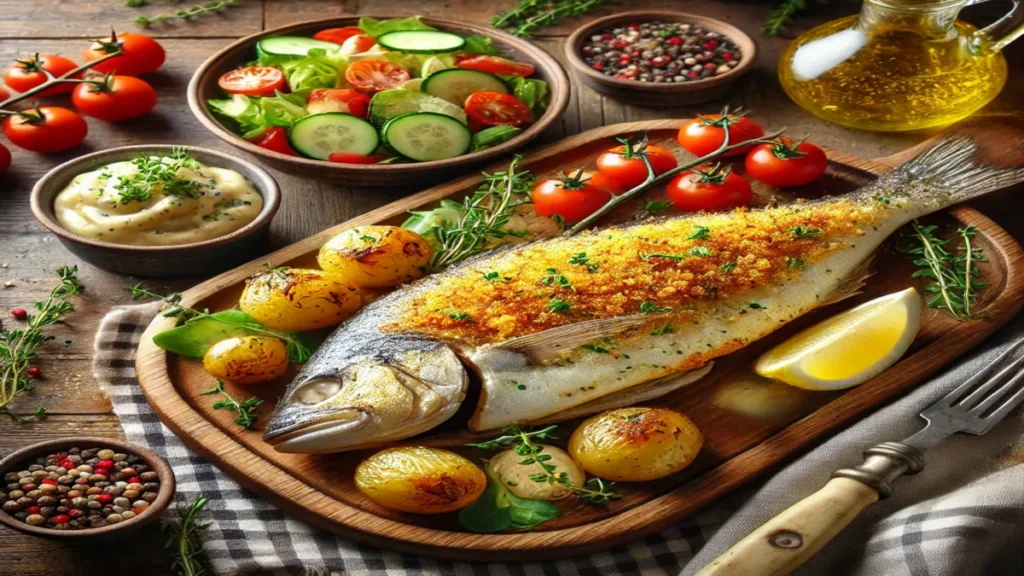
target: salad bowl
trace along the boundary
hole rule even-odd
[[[232,128],[232,121],[215,111],[209,100],[225,98],[225,93],[217,83],[223,74],[247,65],[257,59],[257,44],[267,38],[283,36],[309,36],[326,29],[358,26],[361,16],[345,16],[303,22],[268,30],[240,39],[213,55],[197,69],[187,89],[190,109],[204,126],[224,141],[257,157],[267,165],[286,173],[342,185],[365,186],[415,186],[437,182],[472,171],[535,140],[549,127],[560,120],[569,102],[570,86],[568,76],[557,60],[543,50],[524,40],[489,27],[434,18],[423,17],[420,21],[434,28],[466,37],[479,36],[490,38],[499,56],[536,67],[532,77],[548,83],[550,102],[543,113],[535,114],[534,121],[513,138],[482,150],[445,159],[416,162],[393,162],[381,164],[356,164],[331,162],[277,152],[245,139]],[[387,17],[373,17],[382,20]]]

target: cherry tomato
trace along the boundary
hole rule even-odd
[[[676,176],[668,183],[667,196],[680,211],[705,211],[724,210],[749,205],[753,195],[750,184],[743,178],[733,173],[730,167],[721,168],[718,164],[711,166],[706,166]]]
[[[285,77],[282,71],[275,67],[257,66],[249,66],[249,67],[233,70],[222,75],[218,81],[218,86],[227,93],[266,97],[273,96],[277,90],[283,89],[285,84]]]
[[[364,34],[361,34],[352,36],[345,40],[339,52],[344,55],[358,54],[368,51],[376,45],[376,41],[374,38]]]
[[[730,145],[763,136],[764,130],[750,118],[734,115],[713,114],[700,116],[687,122],[679,131],[677,139],[682,147],[696,156],[701,157],[716,151],[722,144],[725,136],[725,129],[728,129]],[[754,146],[750,145],[724,153],[725,157],[736,156],[744,154]]]
[[[157,93],[148,83],[134,76],[108,76],[95,84],[89,83],[78,84],[72,95],[72,103],[83,115],[90,116],[108,122],[118,122],[139,117],[151,111],[157,103]]]
[[[465,101],[464,107],[468,117],[471,130],[476,131],[489,126],[502,125],[515,125],[524,123],[532,120],[532,113],[529,107],[512,95],[498,92],[481,91],[470,94]]]
[[[825,173],[828,165],[828,160],[823,150],[816,145],[803,141],[795,145],[792,139],[782,136],[777,143],[761,144],[754,148],[745,160],[745,168],[750,177],[775,187],[780,188],[799,186],[815,181]]]
[[[0,175],[4,174],[8,170],[10,166],[12,161],[12,157],[10,151],[4,146],[0,143]]]
[[[461,68],[477,70],[493,74],[500,74],[527,77],[533,75],[535,71],[535,67],[529,64],[517,62],[494,56],[479,55],[460,58],[457,62],[457,67]]]
[[[367,156],[352,153],[338,152],[334,152],[329,155],[328,159],[330,162],[354,164],[378,164],[383,158],[371,155]]]
[[[136,76],[155,71],[162,66],[166,58],[166,54],[163,47],[154,39],[146,35],[134,33],[124,33],[105,40],[96,40],[84,53],[85,59],[90,62],[101,58],[115,52],[119,46],[123,54],[96,65],[92,69],[105,74],[114,73],[125,76]]]
[[[596,162],[597,167],[601,173],[605,174],[616,183],[617,191],[624,192],[636,187],[645,181],[648,175],[648,170],[640,154],[645,153],[656,175],[659,175],[678,166],[677,161],[670,151],[658,146],[642,143],[636,146],[627,142],[627,144],[613,148],[599,156]]]
[[[249,140],[259,146],[272,151],[291,156],[300,156],[291,146],[289,142],[286,130],[281,127],[268,127],[263,133]]]
[[[410,75],[407,71],[396,65],[386,61],[368,60],[360,60],[350,65],[347,69],[345,75],[346,80],[354,89],[365,94],[372,94],[384,90],[396,88],[410,79]]]
[[[593,173],[580,171],[566,175],[560,179],[551,179],[540,182],[534,189],[532,196],[535,212],[541,216],[558,215],[567,222],[577,222],[596,212],[611,199],[611,190],[614,185],[606,176],[599,172]]]
[[[314,34],[313,38],[321,41],[330,42],[341,45],[350,37],[357,35],[361,35],[366,34],[359,27],[353,26],[348,27],[334,28],[322,30]]]
[[[350,89],[328,89],[318,88],[312,90],[309,94],[306,109],[311,114],[316,114],[330,112],[339,112],[348,113],[359,117],[366,118],[370,99],[365,95]]]
[[[10,94],[7,90],[2,87],[0,87],[0,102],[2,102],[10,98]]]
[[[45,153],[64,151],[79,145],[87,136],[88,126],[84,119],[74,111],[64,108],[44,105],[36,110],[26,110],[16,115],[8,116],[4,122],[3,131],[12,144],[30,151]]]
[[[76,64],[72,60],[56,55],[38,55],[24,60],[16,60],[14,65],[7,70],[4,77],[4,81],[6,85],[18,92],[23,93],[44,83],[49,79],[44,70],[58,77],[76,68]],[[74,83],[61,83],[50,88],[37,95],[41,97],[69,93],[74,89]]]

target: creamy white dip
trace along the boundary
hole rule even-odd
[[[240,174],[232,170],[206,166],[182,153],[174,157],[142,156],[134,160],[114,163],[76,177],[55,199],[55,215],[63,227],[76,234],[100,241],[137,246],[156,246],[179,245],[213,239],[226,235],[247,225],[257,217],[263,206],[263,196]]]

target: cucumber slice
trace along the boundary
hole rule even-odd
[[[378,44],[390,50],[410,53],[429,54],[452,52],[462,49],[466,43],[464,38],[455,34],[440,31],[426,30],[417,30],[415,31],[397,31],[384,34],[376,38]]]
[[[323,113],[304,117],[295,122],[289,132],[289,139],[294,149],[306,156],[316,159],[326,160],[332,152],[345,152],[366,155],[373,153],[380,143],[377,131],[368,121],[353,115],[344,113]]]
[[[264,54],[277,55],[306,56],[311,49],[318,48],[330,50],[340,49],[340,45],[334,43],[322,41],[307,37],[291,36],[277,36],[265,38],[259,41],[257,45],[257,49]]]
[[[414,161],[430,161],[447,159],[459,156],[469,151],[472,137],[468,128],[460,122],[446,115],[429,112],[422,112],[402,115],[389,120],[382,129],[382,136],[385,144],[398,153]]]
[[[443,99],[421,92],[401,88],[381,91],[374,95],[369,104],[369,121],[376,126],[381,126],[389,120],[398,116],[415,112],[433,112],[443,114],[459,120],[462,124],[467,124],[467,116],[463,109]]]
[[[444,99],[458,106],[463,106],[466,98],[474,92],[485,91],[508,93],[510,89],[501,79],[494,75],[475,70],[451,68],[436,72],[427,77],[421,86],[422,91]]]

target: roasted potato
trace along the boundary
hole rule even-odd
[[[208,373],[216,378],[242,384],[265,382],[279,377],[285,373],[289,365],[286,343],[277,338],[261,336],[243,336],[226,339],[216,343],[208,350],[203,359],[203,365]]]
[[[361,296],[358,288],[344,280],[318,270],[289,268],[278,268],[254,276],[248,280],[239,302],[240,309],[269,328],[288,331],[305,331],[337,325],[361,307]]]
[[[515,450],[509,449],[498,454],[490,460],[487,467],[488,473],[499,481],[513,495],[523,498],[546,500],[559,500],[572,495],[574,490],[564,485],[533,481],[529,476],[544,472],[539,462],[525,465],[521,463],[526,457],[516,454]],[[543,445],[542,454],[552,456],[545,463],[555,467],[553,474],[558,475],[565,472],[572,483],[572,486],[581,487],[585,484],[586,478],[585,473],[572,459],[568,453],[554,446]]]
[[[357,488],[380,505],[393,510],[417,514],[437,514],[458,510],[472,504],[485,489],[487,482],[485,474],[469,460],[450,451],[418,446],[407,446],[386,449],[375,454],[359,464],[354,475]]]
[[[588,419],[575,430],[569,441],[568,450],[574,460],[587,472],[598,477],[615,481],[647,481],[664,477],[683,469],[693,461],[703,444],[703,438],[695,424],[682,414],[671,410],[655,408],[631,407],[608,411]]]
[[[360,287],[385,287],[394,286],[420,278],[432,255],[432,249],[425,239],[415,232],[394,226],[362,226],[345,231],[331,238],[321,249],[317,258],[320,267],[327,272],[345,279]]]

